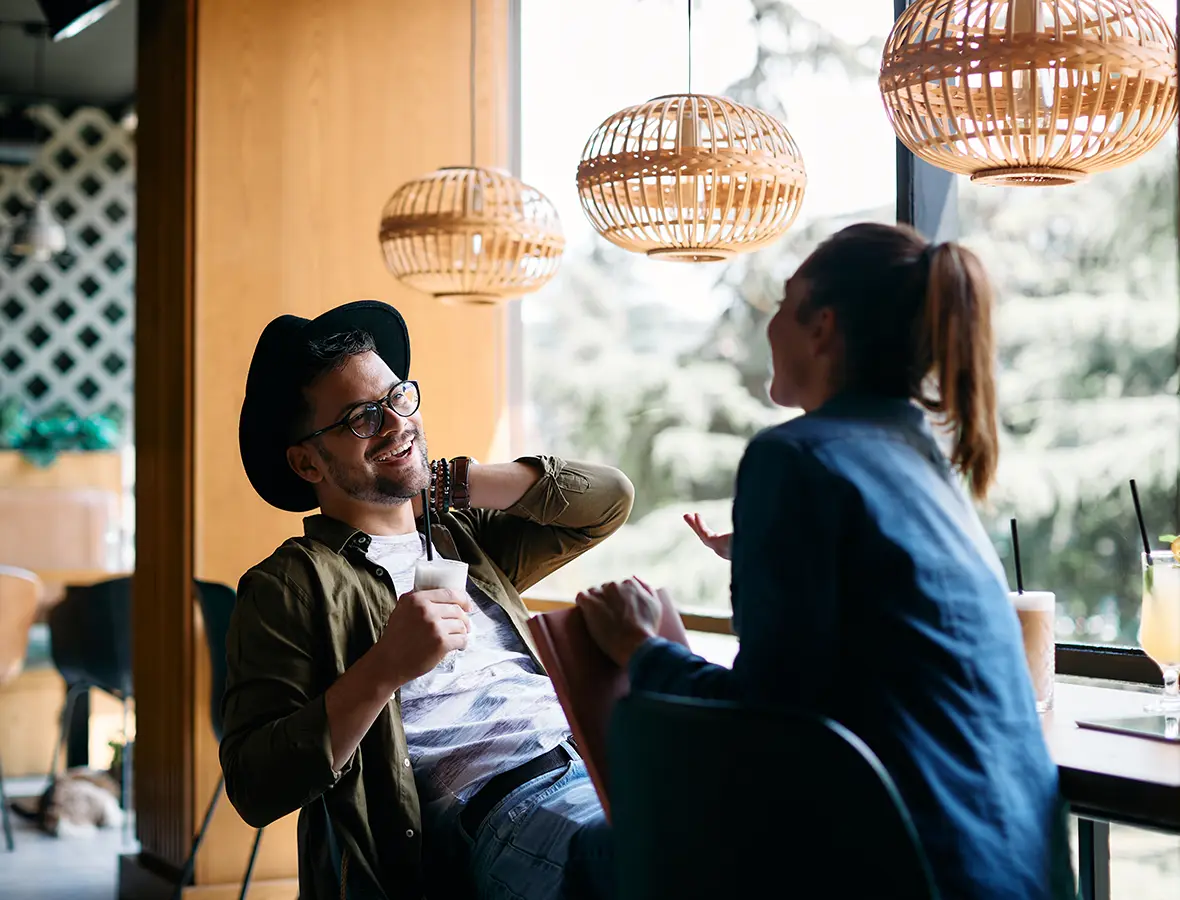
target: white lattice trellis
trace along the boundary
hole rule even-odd
[[[48,135],[35,162],[27,167],[0,167],[0,239],[5,247],[15,217],[34,201],[39,188],[68,234],[68,251],[47,263],[7,256],[0,259],[0,400],[18,397],[33,415],[64,406],[81,415],[116,411],[130,424],[132,411],[135,244],[135,161],[133,135],[101,109],[84,107],[66,117],[50,106],[33,110]]]

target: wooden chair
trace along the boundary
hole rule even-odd
[[[29,630],[34,621],[42,592],[41,582],[35,574],[24,569],[0,565],[0,688],[14,680],[22,672],[28,645]],[[11,852],[14,848],[8,800],[4,788],[3,762],[0,758],[0,813],[7,849]]]

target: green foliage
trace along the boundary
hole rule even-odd
[[[72,450],[92,451],[113,449],[118,446],[121,434],[121,422],[114,418],[101,415],[80,417],[68,409],[58,409],[34,418],[14,399],[0,404],[0,449],[17,450],[37,466],[49,466],[60,452]]]

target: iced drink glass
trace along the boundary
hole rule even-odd
[[[1055,673],[1055,637],[1054,624],[1056,605],[1054,592],[1027,591],[1009,593],[1020,622],[1026,659],[1033,685],[1038,714],[1052,710]]]
[[[465,594],[467,588],[468,564],[464,562],[441,558],[436,555],[433,560],[419,559],[415,567],[414,590],[446,589]],[[469,619],[468,628],[468,636],[473,635],[473,628]]]
[[[1171,550],[1151,552],[1150,561],[1146,553],[1141,555],[1143,570],[1143,589],[1139,636],[1140,645],[1148,656],[1161,667],[1164,678],[1164,691],[1147,705],[1147,711],[1174,715],[1180,713],[1180,599],[1180,563]]]

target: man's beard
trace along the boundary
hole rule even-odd
[[[420,431],[413,435],[415,453],[421,460],[423,466],[404,472],[402,478],[393,478],[386,475],[357,471],[348,467],[322,446],[318,448],[328,470],[329,479],[344,493],[354,500],[373,504],[400,505],[420,494],[429,484],[427,443]],[[368,459],[377,456],[394,445],[394,440],[388,440],[367,454]]]

